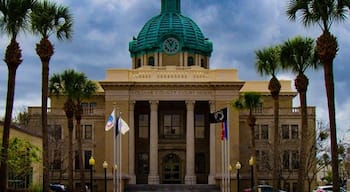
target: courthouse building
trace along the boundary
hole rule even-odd
[[[259,182],[272,184],[271,179],[273,132],[273,102],[268,87],[268,81],[246,81],[238,78],[238,70],[230,68],[224,69],[211,69],[212,64],[210,60],[214,45],[195,22],[181,13],[180,0],[161,0],[161,12],[147,21],[136,37],[130,37],[129,49],[131,57],[129,69],[112,68],[106,70],[106,78],[98,82],[100,86],[98,93],[92,98],[83,102],[84,113],[82,118],[84,162],[74,161],[74,168],[82,162],[86,170],[86,178],[89,178],[89,167],[88,160],[92,154],[95,159],[94,184],[96,189],[103,190],[104,171],[102,164],[105,160],[109,164],[107,171],[108,187],[111,191],[113,180],[112,172],[113,158],[113,131],[105,131],[106,120],[115,107],[121,113],[121,117],[128,123],[130,129],[122,138],[122,166],[120,167],[124,184],[212,184],[220,186],[222,177],[222,145],[220,124],[211,124],[209,120],[210,113],[227,107],[229,128],[229,162],[233,168],[230,173],[232,190],[234,191],[237,181],[235,165],[239,160],[242,166],[240,171],[241,189],[250,187],[250,167],[248,163],[250,156],[250,130],[246,122],[248,111],[239,111],[232,107],[232,102],[245,92],[259,92],[263,95],[261,105],[255,112],[257,123],[255,130],[256,148],[257,177]],[[301,121],[299,108],[293,108],[293,99],[298,95],[292,88],[292,81],[281,81],[280,105],[279,114],[281,134],[281,163],[283,160],[283,170],[281,174],[284,190],[295,191],[297,183],[297,163],[300,138]],[[54,152],[52,168],[53,181],[67,183],[67,138],[68,133],[67,122],[63,108],[64,98],[51,96],[51,108],[48,116],[49,125],[55,132],[59,148],[51,147]],[[32,116],[32,127],[40,127],[40,108],[30,107],[29,112]],[[315,107],[308,107],[309,129],[315,130]],[[75,168],[74,183],[79,186],[79,171]],[[77,148],[75,139],[73,149]]]

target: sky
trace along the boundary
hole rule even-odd
[[[210,69],[223,68],[237,68],[240,80],[269,80],[271,77],[262,77],[255,71],[255,51],[263,48],[280,44],[298,35],[316,39],[321,33],[319,26],[313,26],[306,28],[298,21],[289,21],[286,12],[289,0],[181,0],[181,13],[195,21],[202,31],[213,43],[213,51],[210,62]],[[85,0],[81,1],[71,0],[51,0],[57,4],[69,7],[74,19],[74,33],[71,40],[59,41],[53,36],[49,37],[55,48],[55,52],[50,62],[50,75],[62,72],[66,69],[72,69],[83,72],[92,80],[104,80],[106,68],[131,68],[131,60],[128,48],[129,42],[133,36],[137,36],[144,24],[152,17],[160,13],[160,0]],[[350,67],[347,63],[347,56],[350,52],[350,17],[344,23],[333,23],[331,31],[338,38],[339,50],[334,63],[334,69],[336,105],[336,114],[338,134],[338,139],[345,139],[348,143],[350,139],[350,83]],[[41,63],[34,49],[40,38],[28,32],[19,34],[18,41],[22,50],[23,61],[17,71],[14,107],[14,115],[29,106],[41,106]],[[327,100],[324,85],[323,68],[316,70],[310,70],[305,73],[309,78],[309,85],[307,97],[309,106],[316,106],[316,120],[328,122]],[[7,86],[7,77],[8,73],[6,64],[1,58],[0,67],[0,117],[5,116],[5,110]],[[5,50],[10,40],[0,32],[0,53],[4,59]],[[280,80],[285,79],[294,80],[295,75],[287,72],[282,72],[277,75]],[[295,98],[294,105],[299,107],[299,101]]]

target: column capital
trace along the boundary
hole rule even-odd
[[[157,110],[159,102],[159,100],[149,100],[151,111],[153,111]]]
[[[130,100],[129,103],[129,110],[132,111],[134,110],[135,105],[136,101],[134,100]]]
[[[187,100],[185,101],[186,105],[188,111],[193,111],[194,109],[194,105],[196,101],[194,100]]]

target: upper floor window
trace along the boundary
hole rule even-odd
[[[57,141],[57,140],[61,140],[62,138],[62,129],[61,125],[48,125],[48,127],[49,133],[52,138]]]
[[[138,130],[139,130],[138,134],[139,138],[141,138],[145,139],[149,137],[149,115],[147,114],[139,114],[138,118],[139,122]]]
[[[194,64],[194,58],[191,56],[189,56],[188,59],[188,66],[193,66]]]
[[[80,166],[84,169],[90,169],[89,160],[90,159],[92,155],[92,151],[90,150],[86,150],[84,151],[83,152],[83,164],[81,164],[79,157],[79,151],[75,151],[75,161],[74,159],[75,164],[75,168],[77,171],[80,167]]]
[[[95,109],[97,105],[96,102],[90,102],[92,103],[85,102],[81,103],[81,104],[83,112],[83,114],[93,114]]]
[[[195,138],[205,138],[205,115],[203,114],[195,114]]]
[[[162,118],[163,122],[163,128],[162,130],[163,138],[176,139],[182,138],[183,134],[184,134],[182,128],[182,118],[180,114],[164,114]]]
[[[254,113],[262,113],[263,111],[263,104],[261,103],[260,102],[256,108],[254,108]]]
[[[299,152],[296,150],[286,150],[285,152],[284,150],[282,157],[283,165],[283,169],[289,170],[294,169],[299,169]]]
[[[255,139],[257,140],[259,139],[264,140],[268,140],[269,138],[269,126],[266,124],[259,124],[255,125]]]
[[[92,125],[90,124],[85,125],[83,126],[84,128],[84,139],[92,139]]]
[[[155,65],[155,61],[153,56],[152,56],[148,58],[148,65],[150,66],[154,66]]]
[[[271,169],[270,165],[270,161],[269,152],[268,150],[257,150],[256,153],[257,165],[257,169],[261,171],[263,170],[267,170]]]
[[[282,127],[282,139],[298,139],[299,137],[299,126],[296,124],[289,125],[287,124],[283,124]]]
[[[56,150],[58,149],[54,150],[54,155],[52,165],[52,169],[57,170],[61,169],[62,162],[61,155],[61,150]]]

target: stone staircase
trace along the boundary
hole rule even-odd
[[[147,184],[137,184],[135,185],[127,185],[125,189],[125,192],[170,192],[168,191],[175,192],[220,192],[220,188],[219,187],[215,185],[199,184],[194,185],[178,184],[151,184],[153,185]]]

